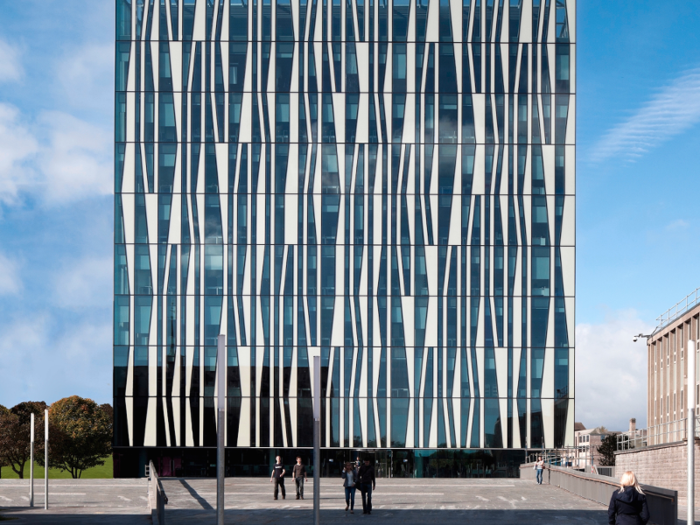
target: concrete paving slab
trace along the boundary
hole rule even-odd
[[[344,510],[345,504],[342,480],[323,478],[321,482],[321,519],[324,524],[349,524],[355,519],[386,524],[414,525],[438,522],[442,525],[470,522],[475,523],[512,525],[547,524],[607,524],[606,508],[598,504],[578,497],[557,488],[517,479],[426,479],[379,479],[373,497],[373,510],[371,516],[363,516],[360,492],[356,493],[355,514]],[[313,483],[306,483],[304,500],[295,500],[293,480],[287,480],[287,499],[273,500],[273,486],[266,478],[230,479],[226,483],[226,523],[241,523],[252,525],[292,522],[301,523],[312,523]],[[166,510],[169,525],[195,521],[199,524],[215,523],[216,481],[207,479],[167,479],[162,482],[169,500]]]
[[[44,511],[44,484],[42,479],[34,482],[34,508],[29,508],[29,480],[0,480],[0,516],[18,519],[12,523],[63,525],[72,524],[94,524],[99,519],[100,524],[106,525],[150,523],[150,511],[148,507],[148,484],[146,479],[66,480],[49,480],[49,509]]]
[[[444,525],[471,523],[490,525],[532,525],[536,524],[579,525],[603,525],[607,524],[606,509],[602,506],[547,485],[539,486],[531,481],[512,479],[379,479],[373,497],[373,510],[370,516],[362,515],[361,493],[356,492],[355,513],[346,512],[342,479],[323,478],[321,482],[321,519],[323,524],[351,524],[355,520],[382,524],[419,525],[437,523]],[[43,511],[43,483],[35,484],[35,509],[28,508],[28,480],[0,480],[0,516],[17,518],[17,524],[81,525],[87,524],[113,525],[151,523],[146,501],[148,492],[147,480],[56,480],[51,482],[50,509]],[[273,500],[273,486],[266,478],[228,478],[226,482],[226,523],[253,525],[293,523],[312,523],[313,483],[307,482],[305,489],[306,500],[295,500],[293,480],[287,480],[287,499]],[[170,503],[166,506],[167,524],[215,524],[216,484],[214,479],[168,479],[161,480]]]

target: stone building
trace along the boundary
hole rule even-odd
[[[627,470],[633,470],[641,483],[662,487],[678,491],[679,504],[684,505],[687,497],[687,447],[686,414],[688,386],[687,352],[690,340],[691,350],[696,352],[696,383],[690,386],[695,394],[696,408],[699,398],[697,342],[700,338],[700,287],[659,317],[657,328],[648,336],[641,334],[636,337],[646,337],[648,354],[648,399],[647,410],[649,427],[646,431],[634,429],[622,435],[619,441],[616,457],[616,471],[618,475]],[[696,430],[696,457],[700,453]],[[700,490],[696,487],[696,502],[700,497]],[[700,473],[696,460],[696,478]]]
[[[575,423],[574,439],[575,443],[575,452],[572,463],[573,468],[584,468],[588,471],[592,465],[600,465],[601,454],[597,451],[604,440],[611,434],[618,434],[621,432],[615,431],[610,431],[603,427],[598,427],[590,429],[586,429],[582,423]]]
[[[689,339],[696,342],[696,382],[694,386],[696,406],[699,398],[698,373],[697,342],[700,338],[700,287],[658,318],[659,324],[652,334],[647,337],[648,361],[648,405],[647,403],[649,445],[677,442],[685,437],[684,425],[687,387],[687,367],[686,352]]]

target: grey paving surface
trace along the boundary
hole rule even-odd
[[[342,480],[323,478],[321,484],[322,524],[349,524],[355,521],[385,524],[411,525],[437,523],[444,525],[469,523],[490,525],[571,524],[607,524],[606,513],[602,506],[546,485],[539,486],[530,481],[511,479],[428,479],[379,479],[373,499],[374,508],[371,516],[363,516],[360,493],[356,494],[355,515],[345,511]],[[57,525],[97,523],[106,525],[151,523],[146,503],[147,487],[145,480],[57,480],[51,482],[50,508],[47,514],[43,509],[43,484],[35,485],[35,509],[28,509],[28,481],[0,480],[0,516],[18,518],[12,523],[51,524]],[[295,500],[293,482],[288,480],[287,499],[272,500],[273,487],[266,478],[229,478],[226,483],[226,523],[252,525],[294,523],[312,523],[312,504],[313,484],[306,484],[306,500]],[[215,524],[216,482],[212,479],[164,479],[163,484],[169,500],[166,510],[167,524]]]
[[[441,525],[471,523],[514,525],[543,524],[607,524],[606,508],[550,486],[539,486],[529,481],[510,479],[471,479],[455,480],[379,479],[373,498],[373,511],[371,516],[363,516],[360,493],[356,493],[355,514],[344,511],[345,506],[342,479],[323,479],[321,483],[321,521],[325,524],[348,524],[354,521],[388,524],[414,525],[439,522]],[[226,485],[226,522],[253,525],[284,523],[312,523],[312,483],[306,485],[306,500],[295,500],[293,485],[289,479],[287,498],[274,501],[272,484],[267,479],[228,479]],[[168,524],[215,523],[216,487],[215,480],[164,480],[164,487],[170,501],[167,507]]]
[[[147,505],[148,487],[146,479],[82,480],[49,480],[49,511],[44,511],[44,487],[43,480],[35,480],[34,489],[34,508],[29,508],[29,480],[0,480],[0,516],[17,519],[8,523],[60,525],[75,524],[79,525],[99,523],[105,525],[130,524],[151,524],[150,513]]]

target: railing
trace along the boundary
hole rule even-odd
[[[656,319],[658,323],[655,332],[666,326],[692,308],[700,302],[700,288],[696,288],[696,289],[675,305],[662,314]]]
[[[622,433],[617,435],[617,451],[625,451],[635,449],[645,448],[651,446],[675,443],[681,442],[687,439],[687,418],[686,418],[651,426],[646,429],[639,429]],[[695,437],[700,439],[700,417],[696,416],[695,429]]]
[[[616,473],[615,472],[615,467],[613,466],[603,466],[595,465],[595,470],[598,475],[604,476],[612,478],[615,478]]]
[[[544,461],[547,465],[551,465],[565,467],[578,467],[577,462],[579,459],[576,452],[576,447],[563,447],[556,449],[543,449],[529,452],[527,456],[527,463],[533,463],[537,461],[538,457],[542,457]]]
[[[151,511],[152,521],[154,525],[165,525],[165,506],[168,502],[168,499],[163,488],[154,465],[150,460],[147,473],[149,482],[149,506]]]
[[[607,506],[614,491],[619,490],[620,485],[604,475],[587,474],[569,469],[551,466],[547,468],[543,475],[543,482],[563,489],[571,493]],[[678,502],[677,491],[646,485],[642,485],[650,511],[650,523],[658,525],[677,525],[677,510]],[[520,478],[534,481],[536,473],[531,462],[520,466]]]

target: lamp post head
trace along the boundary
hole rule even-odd
[[[636,342],[640,339],[638,338],[646,338],[647,340],[654,334],[645,334],[639,333],[633,337],[633,342]]]

